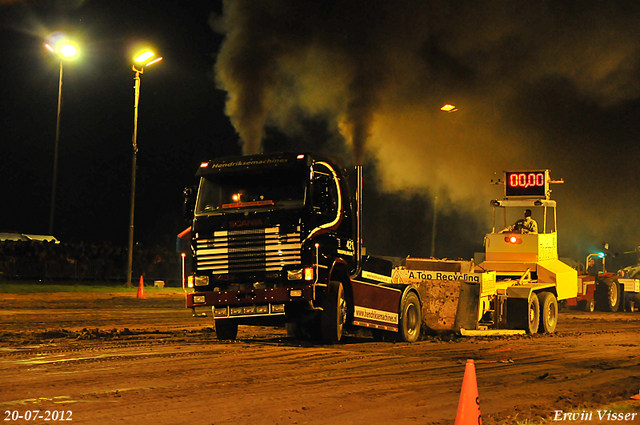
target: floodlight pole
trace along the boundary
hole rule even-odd
[[[132,270],[133,258],[134,236],[134,222],[135,200],[136,175],[137,157],[138,148],[137,143],[138,111],[140,91],[140,85],[141,81],[140,76],[143,72],[143,68],[139,69],[136,69],[134,64],[131,69],[135,72],[134,83],[134,126],[132,140],[132,175],[131,198],[130,223],[129,228],[129,242],[128,251],[127,274],[127,278],[126,287],[132,287]]]
[[[50,207],[49,228],[48,235],[53,235],[54,225],[54,219],[55,203],[57,180],[58,154],[59,141],[60,127],[61,105],[62,82],[63,70],[63,64],[61,60],[60,63],[59,80],[58,95],[57,112],[56,129],[54,151],[54,158],[53,171],[52,186],[51,203]]]

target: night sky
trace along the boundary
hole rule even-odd
[[[174,246],[175,235],[185,227],[181,212],[183,187],[195,184],[194,173],[201,160],[233,154],[293,150],[319,151],[340,156],[346,165],[365,163],[365,242],[372,254],[426,256],[431,252],[434,200],[437,196],[436,257],[468,258],[481,249],[483,234],[491,229],[490,199],[501,198],[503,187],[489,184],[506,170],[551,169],[552,177],[566,182],[552,187],[558,206],[560,255],[582,261],[607,241],[621,266],[636,262],[635,255],[623,253],[640,245],[639,185],[640,85],[640,3],[636,1],[299,1],[95,1],[0,1],[2,98],[0,229],[31,233],[48,232],[57,100],[58,62],[42,45],[47,33],[65,30],[81,39],[82,59],[65,65],[54,236],[63,241],[108,241],[125,246],[128,234],[133,118],[133,76],[130,50],[139,41],[151,42],[165,59],[142,74],[138,142],[139,146],[135,241],[148,245]],[[438,109],[447,102],[456,105],[458,111],[446,114]]]

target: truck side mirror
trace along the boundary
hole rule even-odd
[[[195,192],[194,188],[186,187],[183,192],[184,197],[183,210],[183,216],[186,222],[190,223],[193,219],[195,204],[195,198],[194,194]]]

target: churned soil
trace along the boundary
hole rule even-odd
[[[469,338],[450,333],[425,337],[415,343],[374,342],[366,330],[349,332],[340,344],[327,345],[290,338],[283,328],[241,327],[236,341],[217,342],[211,317],[193,317],[181,294],[153,292],[144,299],[125,293],[0,294],[0,412],[5,423],[57,423],[70,417],[77,424],[440,424],[454,424],[468,358],[474,361],[483,424],[572,423],[640,423],[640,401],[630,397],[640,392],[640,313],[589,313],[569,310],[561,312],[556,335],[547,335]],[[607,420],[606,412],[623,413],[629,420]],[[464,403],[472,403],[472,386],[464,388]],[[25,420],[27,410],[41,419]],[[571,421],[565,413],[578,413]]]

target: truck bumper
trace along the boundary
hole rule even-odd
[[[285,315],[284,304],[294,302],[306,302],[314,299],[314,288],[310,285],[302,287],[288,287],[259,289],[235,291],[204,291],[187,294],[187,308],[211,307],[215,318]]]

